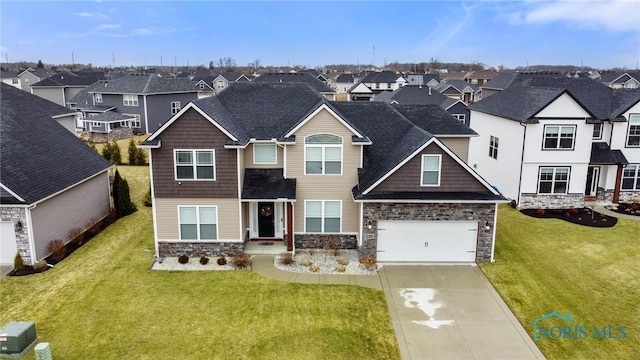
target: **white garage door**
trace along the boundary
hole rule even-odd
[[[478,222],[444,221],[415,221],[382,220],[378,222],[378,261],[417,262],[475,262],[478,225]]]
[[[13,264],[15,256],[17,252],[17,248],[16,244],[14,226],[13,222],[0,222],[0,264]]]

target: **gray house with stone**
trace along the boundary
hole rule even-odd
[[[295,83],[237,83],[216,96],[191,102],[140,145],[150,150],[152,196],[156,255],[161,257],[185,254],[191,256],[228,254],[243,250],[249,241],[267,239],[284,243],[290,252],[301,248],[323,247],[327,240],[336,239],[342,248],[358,249],[361,253],[377,257],[378,261],[435,261],[480,262],[493,260],[498,203],[507,201],[466,164],[469,139],[476,134],[436,105],[393,105],[381,102],[331,102],[308,85]]]
[[[54,117],[67,113],[69,109],[2,83],[0,94],[1,106],[0,137],[0,253],[0,264],[11,264],[18,251],[26,264],[32,264],[48,256],[48,244],[56,238],[67,242],[73,229],[85,230],[91,225],[107,216],[110,210],[110,189],[108,171],[111,165],[104,159],[56,121]]]

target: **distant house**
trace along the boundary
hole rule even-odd
[[[0,71],[0,80],[4,83],[10,85],[19,89],[22,89],[20,79],[17,72],[7,71]]]
[[[222,72],[212,80],[212,86],[216,94],[225,89],[231,84],[238,82],[246,82],[250,81],[244,74],[237,72]]]
[[[29,68],[25,70],[18,73],[18,77],[21,85],[21,89],[29,93],[32,93],[31,89],[31,85],[35,84],[57,73],[54,71],[42,68]]]
[[[610,87],[614,89],[633,89],[640,88],[640,73],[620,73],[604,72],[600,74],[599,81],[605,85]]]
[[[485,99],[507,88],[512,82],[516,77],[519,73],[513,72],[511,73],[502,73],[497,76],[493,79],[487,82],[480,86],[482,94],[482,98]]]
[[[313,89],[326,98],[330,100],[335,100],[336,91],[328,86],[311,73],[307,72],[303,72],[299,73],[266,73],[259,76],[252,81],[256,83],[285,83],[300,82],[309,84]]]
[[[605,203],[640,201],[640,89],[612,89],[589,78],[569,78],[563,75],[557,77],[532,74],[519,74],[506,89],[469,106],[471,114],[471,128],[480,135],[471,139],[469,163],[485,178],[506,196],[524,208],[559,208],[584,207],[586,199],[597,199]]]
[[[436,86],[440,83],[439,80],[439,74],[431,73],[425,74],[408,74],[404,76],[407,80],[407,85],[412,85],[419,86],[419,85],[432,87]]]
[[[71,99],[79,92],[90,85],[95,83],[100,80],[105,80],[104,73],[88,72],[89,73],[75,72],[58,73],[36,83],[31,85],[31,92],[36,95],[62,106],[66,106],[67,100]]]
[[[16,253],[20,253],[25,263],[32,264],[48,256],[48,246],[51,241],[57,239],[69,241],[71,229],[84,229],[107,216],[110,210],[110,188],[108,170],[111,165],[97,153],[83,143],[73,134],[63,128],[54,118],[68,114],[69,109],[2,83],[0,94],[1,105],[0,138],[0,252],[0,264],[12,264]]]
[[[392,92],[385,92],[381,93],[375,97],[374,101],[380,101],[392,104],[411,105],[437,105],[451,114],[456,119],[468,125],[469,121],[469,112],[466,105],[460,100],[450,98],[427,86],[405,86]]]
[[[347,92],[355,83],[355,79],[352,73],[345,73],[337,76],[334,82],[334,87],[338,94],[342,94]]]
[[[473,103],[476,99],[476,95],[480,88],[475,85],[469,84],[462,80],[456,80],[449,79],[441,81],[441,83],[433,88],[441,93],[446,96],[451,98],[460,100],[467,104]]]
[[[374,94],[377,94],[383,91],[391,91],[396,90],[401,87],[407,84],[408,82],[403,76],[392,71],[382,71],[378,72],[370,72],[365,75],[360,81],[362,83],[373,91]]]
[[[465,75],[463,80],[470,84],[474,85],[481,86],[498,76],[499,74],[498,72],[490,70],[474,70]]]
[[[121,120],[121,123],[109,121],[115,120],[111,117],[105,118],[101,121],[94,120],[91,115],[85,117],[83,126],[86,131],[108,132],[114,128],[110,124],[114,124],[118,127],[129,127],[136,133],[149,133],[154,131],[175,114],[190,101],[198,99],[200,90],[196,83],[188,78],[164,78],[154,74],[131,74],[112,80],[104,80],[93,86],[87,93],[91,96],[92,104],[87,104],[88,100],[74,100],[77,108],[81,103],[79,109],[85,113],[100,113],[108,111],[114,111],[136,120]]]

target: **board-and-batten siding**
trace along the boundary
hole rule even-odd
[[[462,160],[466,163],[468,163],[469,143],[470,139],[467,137],[446,137],[442,138],[438,137],[438,141],[439,140],[449,149],[454,153]]]
[[[304,200],[342,200],[342,233],[358,232],[358,205],[353,202],[351,190],[357,183],[357,170],[360,165],[361,146],[352,144],[352,132],[326,110],[322,110],[295,132],[296,144],[287,146],[287,162],[286,177],[297,179],[296,194],[296,204],[294,210],[295,225],[294,232],[299,233],[304,232],[305,221],[304,212]],[[306,136],[315,134],[330,134],[342,137],[343,141],[342,175],[305,175],[304,151],[305,147],[304,142]]]
[[[156,208],[156,224],[158,232],[158,241],[179,241],[179,219],[178,206],[217,206],[218,236],[218,241],[242,241],[243,237],[240,233],[239,214],[240,216],[239,208],[240,204],[238,199],[210,198],[156,198],[154,205]]]
[[[376,187],[372,191],[391,192],[395,191],[402,192],[456,192],[460,191],[483,192],[489,191],[469,173],[440,147],[434,144],[430,144],[420,153],[410,160]],[[422,154],[441,154],[441,169],[440,186],[420,186],[421,182]]]
[[[169,197],[182,198],[225,198],[238,197],[237,151],[233,149],[225,149],[224,145],[228,138],[217,128],[196,111],[191,109],[187,111],[160,135],[161,145],[160,149],[152,149],[154,186],[154,193],[157,198]],[[215,149],[215,181],[206,180],[202,181],[184,180],[179,181],[175,180],[174,165],[174,149]]]
[[[86,229],[92,220],[99,220],[108,214],[110,208],[109,187],[108,173],[106,171],[101,174],[72,188],[40,203],[31,210],[36,257],[39,260],[49,255],[47,249],[49,242],[56,239],[67,241],[71,230],[75,228]]]
[[[254,145],[255,144],[251,143],[243,150],[244,154],[244,165],[247,168],[266,169],[279,168],[283,167],[282,161],[283,157],[283,149],[279,146],[276,145],[276,157],[277,163],[273,164],[254,164]]]

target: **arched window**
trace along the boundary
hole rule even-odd
[[[332,175],[342,175],[342,138],[338,136],[329,134],[318,134],[305,137],[305,174]]]

